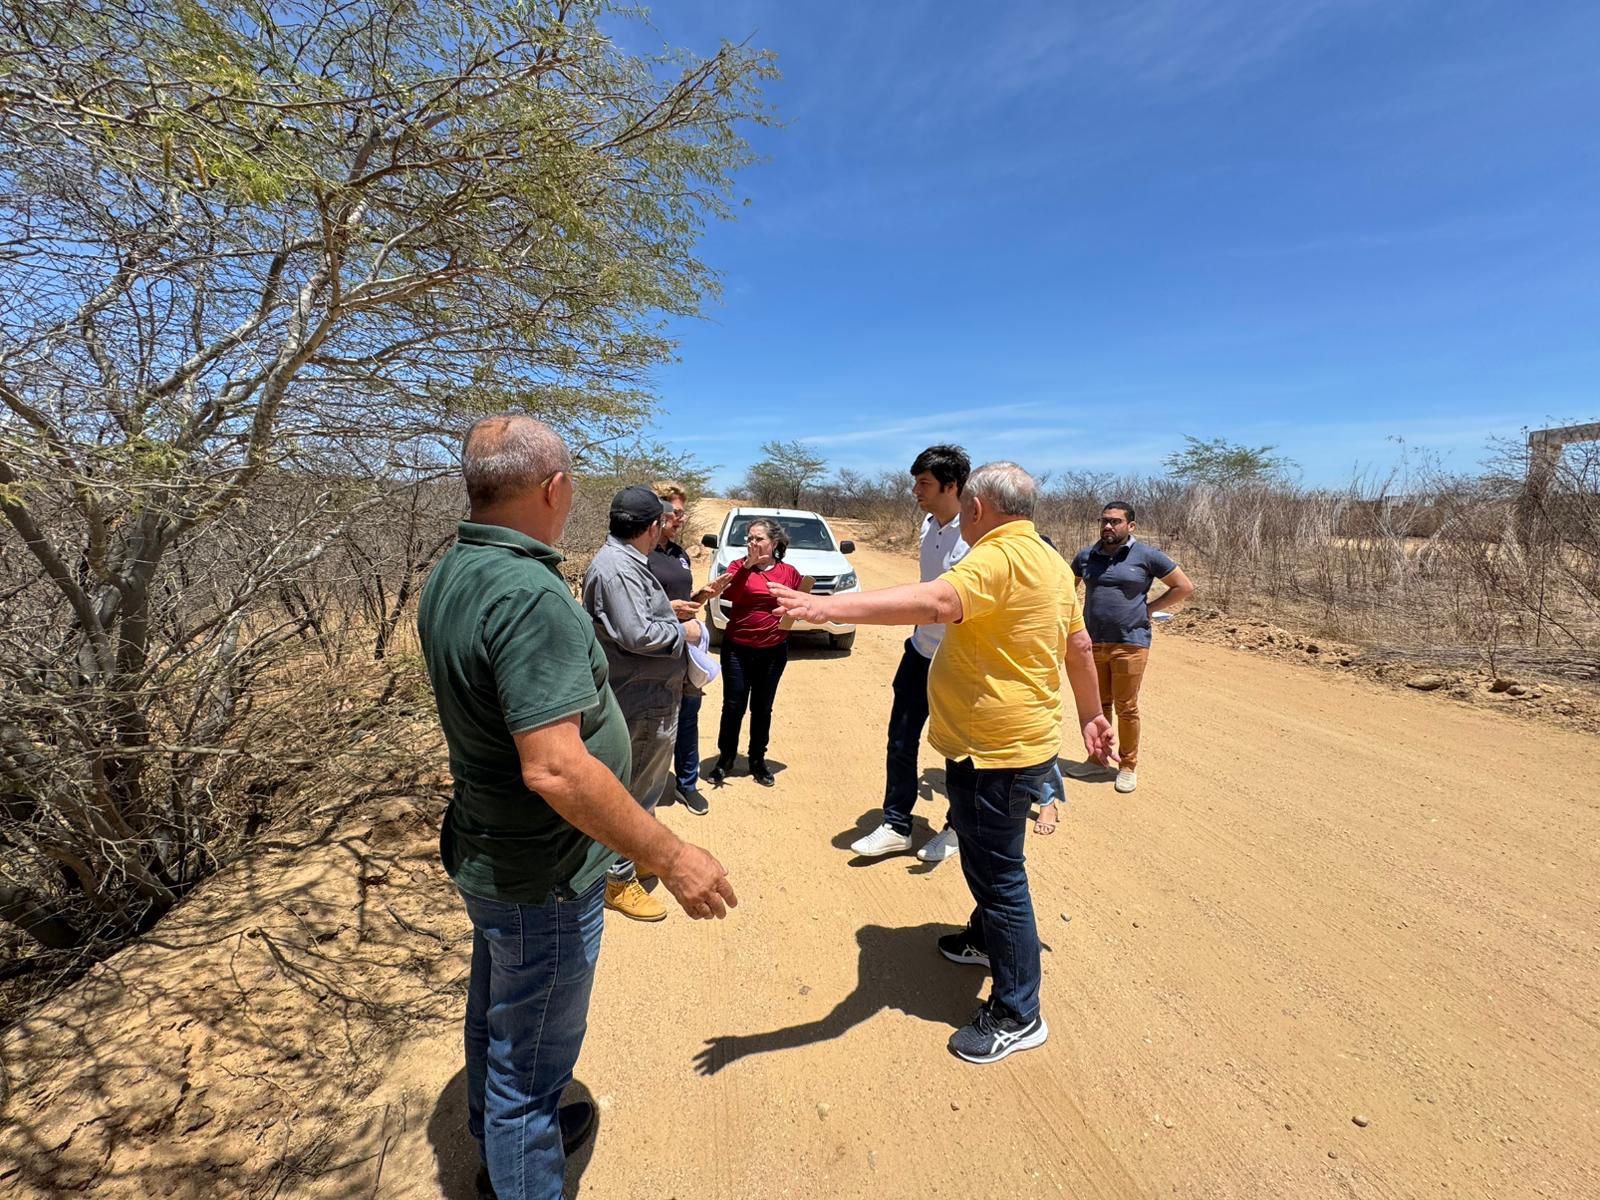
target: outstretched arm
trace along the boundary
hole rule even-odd
[[[776,584],[769,585],[769,590],[777,600],[779,614],[816,624],[859,624],[886,625],[959,623],[963,618],[962,602],[954,587],[941,579],[929,582],[830,596],[813,596]]]

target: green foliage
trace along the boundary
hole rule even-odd
[[[1170,475],[1185,482],[1210,484],[1224,487],[1281,482],[1296,464],[1285,457],[1272,454],[1274,446],[1248,447],[1217,438],[1208,441],[1185,435],[1185,448],[1168,455],[1164,461]]]
[[[331,656],[330,616],[352,606],[310,577],[323,557],[349,557],[342,576],[371,589],[363,602],[391,633],[441,538],[442,501],[422,484],[451,466],[460,432],[475,415],[513,408],[549,419],[575,448],[632,444],[651,413],[650,372],[673,353],[665,321],[697,314],[719,284],[696,250],[705,223],[734,213],[734,174],[752,160],[742,130],[767,120],[759,89],[775,72],[769,54],[726,43],[708,53],[631,54],[610,33],[636,14],[600,0],[162,0],[53,4],[0,3],[0,221],[8,231],[0,258],[0,514],[10,526],[0,544],[0,779],[37,800],[13,831],[0,826],[0,870],[45,911],[68,913],[85,937],[116,941],[153,919],[225,856],[246,823],[223,804],[221,777],[259,677],[307,639]],[[149,751],[166,742],[201,748],[191,757]],[[655,456],[691,481],[695,465]]]
[[[662,480],[674,480],[683,487],[691,501],[703,493],[716,465],[702,463],[690,452],[677,451],[657,441],[641,438],[618,444],[606,444],[583,452],[576,465],[587,490],[591,484],[613,491],[634,484],[649,485]]]

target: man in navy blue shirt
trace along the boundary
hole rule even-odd
[[[1073,572],[1085,584],[1084,619],[1092,641],[1104,713],[1109,721],[1115,710],[1117,743],[1122,762],[1114,788],[1121,793],[1132,793],[1137,785],[1136,769],[1140,735],[1138,695],[1151,644],[1151,614],[1172,609],[1192,595],[1195,586],[1171,558],[1135,537],[1134,506],[1118,499],[1103,506],[1100,541],[1079,551],[1070,564]],[[1159,579],[1168,589],[1152,602],[1147,599],[1154,581]]]

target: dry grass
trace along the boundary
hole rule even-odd
[[[190,814],[208,827],[209,874],[256,852],[262,842],[316,818],[393,794],[443,794],[445,759],[425,670],[419,657],[400,646],[383,661],[371,660],[372,628],[353,623],[347,629],[351,645],[336,647],[309,637],[266,670],[251,692],[248,707],[222,746],[185,746],[176,730],[157,728],[150,751],[172,774],[192,771],[200,777],[204,809]],[[121,942],[111,937],[67,952],[44,949],[10,926],[0,925],[0,1029],[41,1001],[71,985]],[[415,644],[414,628],[404,625],[406,642]]]
[[[1140,537],[1168,552],[1198,584],[1198,602],[1238,616],[1262,619],[1328,638],[1445,663],[1474,662],[1492,673],[1512,667],[1594,684],[1600,678],[1600,460],[1569,463],[1565,488],[1548,498],[1535,538],[1525,542],[1514,525],[1515,473],[1470,480],[1427,477],[1403,494],[1384,484],[1357,483],[1340,493],[1283,486],[1223,488],[1180,484],[1168,479],[1066,480],[1046,489],[1035,522],[1068,556],[1097,539],[1100,507],[1111,495],[1134,503]],[[833,498],[838,512],[870,525],[876,545],[908,549],[913,547],[918,513],[908,495],[875,485],[859,495]]]

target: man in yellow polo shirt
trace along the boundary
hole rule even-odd
[[[946,623],[947,631],[929,672],[930,741],[945,758],[952,824],[959,839],[961,863],[976,905],[966,929],[939,939],[939,952],[952,961],[991,967],[991,994],[971,1021],[950,1038],[950,1049],[968,1062],[987,1063],[1044,1043],[1049,1030],[1040,1010],[1040,949],[1023,856],[1029,808],[1059,794],[1063,672],[1071,689],[1085,748],[1101,764],[1114,763],[1112,730],[1101,709],[1096,671],[1070,571],[1061,556],[1043,543],[1032,521],[1038,486],[1017,464],[996,461],[974,470],[962,492],[961,529],[971,548],[960,562],[932,582],[818,598],[773,585],[781,613],[812,622],[869,624]]]

